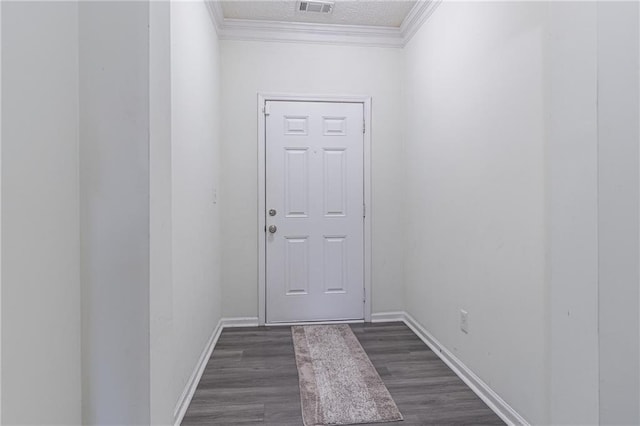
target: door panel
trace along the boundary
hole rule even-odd
[[[335,216],[346,217],[347,192],[346,153],[346,149],[324,149],[324,168],[323,172],[324,184],[324,213],[325,217]]]
[[[308,182],[309,174],[307,149],[293,148],[284,148],[285,160],[284,169],[286,173],[285,177],[284,186],[285,207],[286,217],[308,217],[308,191],[309,187]]]
[[[358,103],[303,102],[268,101],[266,121],[266,233],[266,314],[268,323],[323,320],[362,319],[364,315],[364,270],[363,167],[363,105]],[[276,215],[268,214],[273,209]]]

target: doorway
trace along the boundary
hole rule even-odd
[[[370,320],[370,214],[366,211],[370,200],[370,144],[368,116],[370,112],[370,98],[329,98],[261,95],[259,99],[259,283],[259,319],[261,324],[305,322]]]

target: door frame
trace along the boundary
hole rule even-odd
[[[365,206],[364,233],[364,322],[371,322],[371,286],[372,258],[371,227],[372,219],[371,194],[371,97],[354,95],[314,95],[267,93],[258,93],[257,105],[258,125],[258,208],[257,212],[258,254],[258,321],[261,326],[266,324],[266,262],[266,219],[265,215],[266,209],[266,125],[264,109],[265,102],[271,101],[324,102],[347,103],[359,103],[363,105],[365,128],[363,140],[364,165],[364,202]]]

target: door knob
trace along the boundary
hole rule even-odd
[[[277,227],[274,225],[270,225],[268,229],[270,233],[274,234],[277,230]]]

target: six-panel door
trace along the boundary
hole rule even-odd
[[[283,322],[352,319],[363,319],[364,297],[363,140],[363,104],[357,103],[268,101],[266,121],[266,258],[267,322]]]

